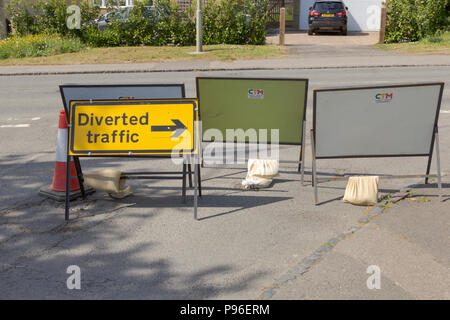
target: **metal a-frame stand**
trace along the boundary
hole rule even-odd
[[[432,145],[428,159],[427,171],[425,175],[403,175],[383,176],[379,179],[387,179],[410,178],[421,178],[425,177],[425,183],[427,184],[430,178],[437,177],[438,188],[439,194],[439,200],[442,200],[442,179],[440,158],[439,139],[438,128],[436,125],[434,129],[433,141]],[[319,205],[318,194],[318,184],[316,158],[315,142],[314,129],[311,129],[310,134],[311,138],[312,158],[312,185],[314,189],[314,201],[315,205]],[[434,147],[436,154],[436,163],[437,175],[430,175],[431,164],[432,160],[433,152]],[[332,181],[345,180],[349,177],[337,177],[333,178],[327,179],[324,181]]]
[[[130,179],[134,180],[151,179],[156,179],[160,180],[165,179],[182,179],[182,202],[186,204],[186,192],[187,176],[189,179],[189,187],[192,188],[194,184],[194,216],[197,221],[198,197],[202,197],[201,186],[201,175],[200,162],[198,159],[198,150],[194,155],[194,172],[192,172],[192,159],[190,155],[183,156],[183,167],[181,177],[179,172],[169,172],[165,171],[161,172],[126,172],[121,174],[121,179]],[[73,178],[70,174],[70,165],[66,165],[66,181],[65,204],[65,219],[67,222],[70,218],[70,179],[78,179],[80,186],[80,191],[84,200],[86,197],[86,193],[84,187],[84,180],[79,158],[81,156],[73,156],[77,176]],[[196,145],[199,146],[199,126],[197,121],[195,128],[195,137],[194,137]],[[142,156],[138,158],[149,158],[168,159],[166,156]],[[66,152],[67,158],[67,164],[70,164],[71,158],[67,148]],[[66,113],[69,129],[71,126],[69,114]],[[67,146],[69,146],[70,135],[67,136]],[[192,175],[194,175],[194,183],[192,180]],[[95,156],[85,156],[88,157],[97,157]],[[194,111],[198,112],[198,108]],[[96,156],[100,158],[104,156]],[[115,157],[113,156],[105,156],[108,157]]]

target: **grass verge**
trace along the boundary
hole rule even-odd
[[[145,46],[135,47],[88,48],[74,53],[68,53],[49,56],[17,58],[0,59],[0,66],[29,65],[61,65],[84,64],[120,64],[175,61],[198,60],[216,60],[223,61],[244,60],[274,58],[284,57],[285,53],[283,49],[275,45],[208,45],[203,47],[205,53],[201,54],[192,54],[197,49],[193,46],[179,47],[172,46],[156,47]]]
[[[416,42],[401,43],[385,44],[377,44],[377,46],[382,49],[387,50],[404,53],[423,54],[450,54],[450,32],[446,32],[439,36],[427,37]]]
[[[85,45],[78,39],[69,38],[65,38],[58,35],[30,35],[22,37],[13,37],[0,41],[0,61],[7,59],[17,59],[29,57],[33,57],[50,56],[58,54],[76,52],[85,49]]]

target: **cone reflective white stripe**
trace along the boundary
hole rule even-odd
[[[67,147],[68,130],[68,126],[65,111],[61,110],[59,118],[59,126],[57,140],[55,170],[52,184],[50,189],[57,192],[65,192],[66,190]],[[80,187],[78,179],[70,179],[70,192],[80,190]],[[73,160],[70,163],[70,176],[74,177],[77,176],[75,166]]]
[[[58,131],[57,137],[56,156],[56,161],[59,162],[66,162],[67,160],[67,149],[68,133],[68,129],[59,128]]]

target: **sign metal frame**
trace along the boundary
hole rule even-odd
[[[119,97],[129,96],[130,94],[127,90],[139,87],[152,89],[159,88],[179,88],[180,92],[180,96],[176,96],[168,97],[166,96],[158,98],[185,98],[185,87],[184,83],[178,84],[147,84],[101,84],[100,85],[94,84],[64,84],[59,86],[59,89],[68,123],[69,123],[70,101],[67,102],[65,90],[68,89],[86,89],[86,88],[98,90],[107,89],[115,89]],[[85,199],[86,195],[84,187],[84,182],[80,160],[78,156],[73,156],[74,163],[83,199]],[[77,99],[83,101],[87,100],[91,101],[96,100],[100,100],[96,94],[94,94],[88,98],[82,98],[78,97]],[[188,164],[189,184],[192,188],[192,173],[191,164]],[[108,101],[121,100],[114,97],[109,97],[109,99],[103,99],[103,101]],[[144,98],[155,98],[146,93]],[[162,156],[154,155],[153,158],[162,158],[167,156]],[[201,188],[200,193],[201,195]]]
[[[97,90],[101,90],[102,88],[106,88],[110,89],[113,88],[117,89],[118,95],[122,97],[128,97],[127,89],[131,88],[142,87],[153,88],[157,88],[178,87],[181,91],[181,96],[175,97],[161,97],[157,99],[174,98],[185,98],[185,87],[184,83],[181,84],[114,84],[90,85],[68,84],[64,84],[59,86],[62,100],[64,108],[66,112],[67,117],[69,116],[70,100],[68,106],[67,103],[66,96],[64,90],[70,88],[92,88]],[[118,98],[112,97],[107,99],[99,98],[94,96],[87,98],[77,98],[77,100],[104,100],[122,100]],[[146,96],[135,100],[156,99],[155,97]]]
[[[182,173],[176,172],[132,172],[130,173],[124,172],[120,178],[133,179],[182,179],[182,201],[186,204],[186,177],[189,176],[189,187],[193,187],[192,175],[194,175],[194,215],[197,220],[197,206],[198,202],[197,197],[202,196],[201,189],[201,183],[200,166],[197,159],[199,151],[198,138],[199,131],[197,119],[198,115],[198,103],[196,99],[179,98],[175,99],[132,99],[128,100],[114,99],[109,99],[97,101],[93,100],[71,100],[69,111],[76,105],[131,105],[168,104],[192,102],[193,104],[194,135],[193,142],[194,152],[186,153],[182,150],[179,150],[175,153],[184,156],[183,167]],[[122,151],[118,154],[85,153],[74,155],[70,155],[69,150],[73,132],[72,122],[73,118],[69,112],[69,131],[67,145],[68,145],[67,156],[67,163],[70,163],[71,157],[78,160],[79,157],[110,158],[152,158],[167,159],[171,158],[172,152],[159,154],[148,154],[130,153]],[[70,166],[66,167],[66,185],[65,218],[67,222],[69,220],[70,206],[70,188],[66,188],[70,183],[70,179],[78,178],[83,196],[85,198],[83,183],[84,181],[80,166],[77,170],[77,177],[70,177]],[[193,173],[191,166],[192,156],[194,159],[194,168]]]
[[[201,101],[199,79],[212,80],[236,80],[259,81],[281,81],[279,82],[288,81],[296,81],[305,83],[305,90],[304,101],[299,102],[300,106],[302,104],[304,105],[303,112],[303,116],[300,120],[302,124],[302,129],[299,133],[300,137],[301,135],[300,143],[287,143],[280,141],[279,144],[282,145],[299,145],[300,149],[298,165],[298,172],[301,172],[301,182],[303,185],[304,179],[304,167],[305,145],[306,123],[307,101],[308,97],[309,79],[305,78],[260,78],[246,77],[242,78],[232,77],[196,77],[196,86],[198,102],[199,114],[199,120],[202,121],[201,110]],[[221,141],[217,141],[224,143],[236,143],[236,141],[227,141],[226,138]],[[211,141],[203,140],[203,136],[200,142],[215,142]],[[203,150],[201,150],[201,155],[202,163],[203,165]],[[273,143],[269,142],[265,143],[269,145]],[[248,142],[241,142],[247,144],[251,144]]]
[[[440,159],[438,123],[444,88],[444,82],[427,82],[425,83],[400,84],[394,85],[355,86],[345,87],[341,87],[314,89],[313,92],[313,127],[311,131],[312,165],[312,186],[314,189],[314,199],[315,205],[318,205],[318,189],[317,166],[316,161],[322,159],[338,159],[361,158],[391,158],[396,157],[400,158],[405,157],[428,157],[427,169],[425,175],[414,175],[414,177],[420,177],[425,178],[425,184],[429,183],[430,173],[434,148],[436,152],[437,176],[438,180],[439,198],[442,196],[442,189]],[[425,86],[440,86],[440,89],[437,103],[432,136],[430,143],[430,148],[429,153],[421,154],[390,154],[368,155],[362,155],[326,156],[316,156],[316,136],[317,120],[316,116],[317,110],[317,94],[321,92],[346,91],[374,89],[399,88],[412,87],[422,87]],[[384,178],[398,178],[413,177],[411,176],[394,176],[381,177]],[[342,177],[328,179],[327,181],[338,179]]]

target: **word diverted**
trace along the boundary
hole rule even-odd
[[[87,103],[74,102],[71,106],[70,155],[121,154],[155,154],[190,153],[195,151],[194,136],[194,127],[197,117],[196,108],[197,104],[195,100],[181,100],[158,101],[149,102],[135,102],[131,101]]]
[[[118,116],[98,116],[93,113],[88,114],[84,113],[78,113],[78,126],[89,126],[95,128],[102,125],[109,126],[136,126],[140,125],[147,126],[149,125],[149,115],[147,111],[144,115],[138,116],[134,115],[129,117],[126,113]],[[122,130],[114,130],[110,133],[93,133],[90,129],[87,133],[87,141],[89,144],[94,143],[135,143],[139,142],[139,133],[130,133],[130,130]]]
[[[119,125],[121,124],[125,126],[128,125],[149,125],[149,116],[147,111],[144,116],[143,114],[141,117],[135,116],[128,117],[126,113],[124,113],[120,116],[105,116],[107,117],[101,116],[96,116],[92,113],[89,115],[81,112],[78,116],[78,123],[80,126],[89,125],[93,126],[96,125],[102,125],[103,123],[107,125]]]

